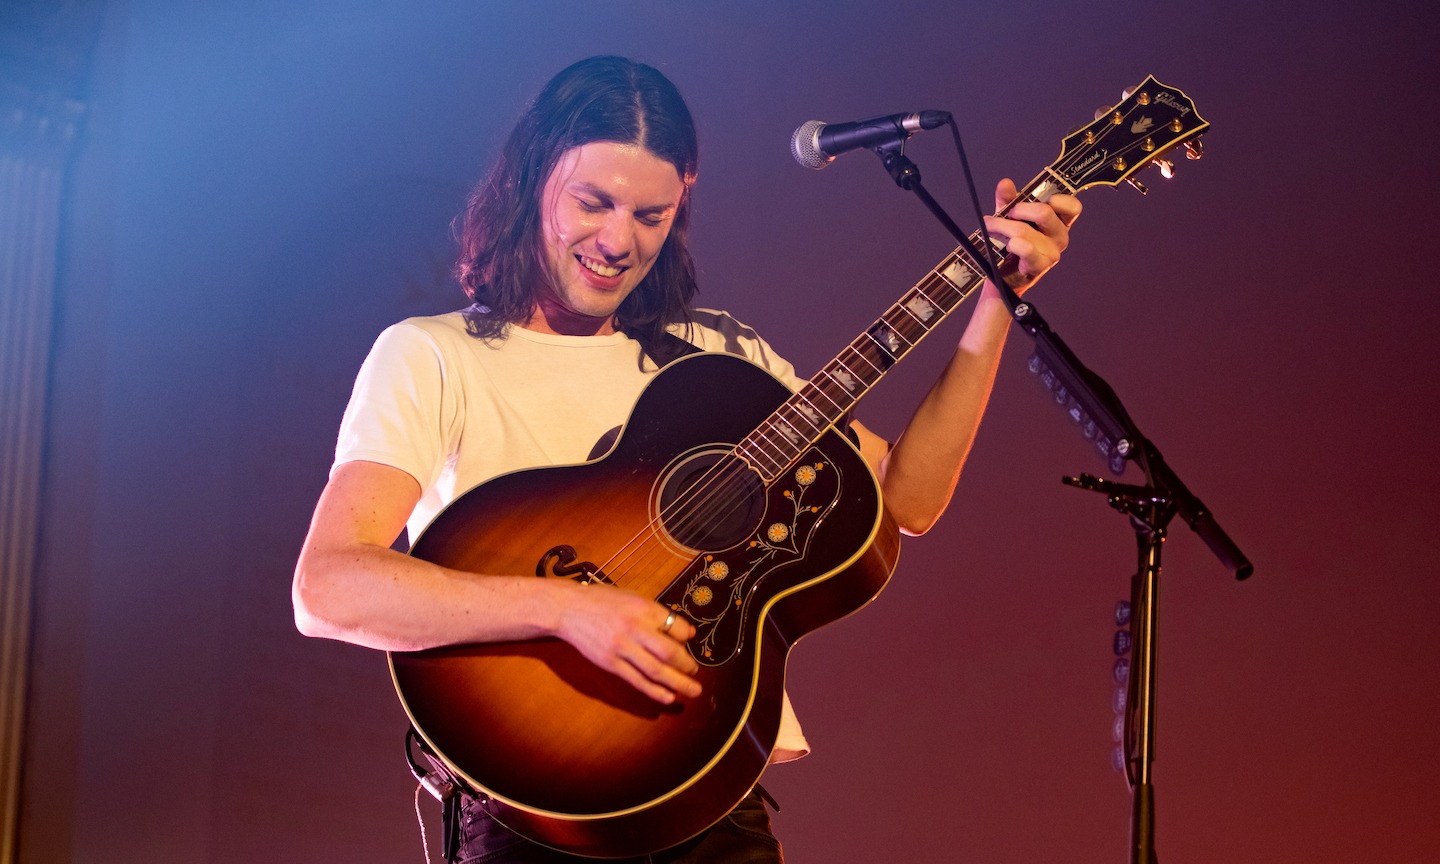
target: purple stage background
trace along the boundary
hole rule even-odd
[[[1434,77],[1419,71],[1438,17],[1429,4],[1264,4],[757,2],[276,2],[187,4],[110,2],[94,63],[91,115],[67,193],[23,818],[22,862],[382,862],[422,860],[401,744],[405,723],[380,654],[299,637],[290,619],[289,579],[355,370],[376,332],[398,318],[462,305],[448,276],[449,222],[528,96],[564,64],[594,53],[622,53],[659,66],[687,95],[702,132],[694,234],[705,305],[728,309],[764,334],[808,376],[951,248],[941,229],[863,153],[812,174],[790,160],[787,138],[798,124],[934,107],[957,115],[985,196],[1001,175],[1026,180],[1057,156],[1060,138],[1149,72],[1186,91],[1213,125],[1206,157],[1168,182],[1147,170],[1151,194],[1094,189],[1063,264],[1031,296],[1077,351],[1117,387],[1134,416],[1257,564],[1253,580],[1237,584],[1178,522],[1163,574],[1157,782],[1159,854],[1165,863],[1435,860],[1440,854],[1435,531],[1437,352]],[[1111,766],[1111,612],[1134,570],[1131,530],[1099,497],[1062,488],[1059,476],[1102,467],[1025,368],[1028,343],[1013,333],[988,416],[952,509],[929,537],[908,539],[892,586],[863,612],[803,641],[792,658],[789,688],[816,752],[764,778],[783,808],[775,821],[791,861],[1121,862],[1126,854],[1129,794]],[[959,322],[935,336],[864,404],[860,416],[882,434],[895,435],[961,333]],[[948,139],[932,134],[910,145],[932,189],[959,217],[969,211]]]

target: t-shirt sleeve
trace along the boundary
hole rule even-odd
[[[776,764],[795,760],[803,757],[811,751],[811,747],[805,736],[793,709],[787,692],[782,692],[782,715],[776,743],[770,761]]]
[[[426,490],[439,479],[450,448],[446,444],[447,416],[452,416],[453,394],[448,393],[443,350],[431,333],[403,321],[382,331],[361,367],[341,423],[336,448],[334,466],[353,461],[370,461],[392,466],[409,474]]]
[[[727,312],[702,308],[694,310],[695,322],[698,326],[691,337],[691,341],[703,350],[729,353],[744,357],[777,377],[793,391],[797,391],[808,382],[798,376],[792,364],[779,355],[754,329],[737,320]]]

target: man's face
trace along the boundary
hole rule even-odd
[[[649,272],[667,238],[685,187],[674,166],[639,146],[609,142],[592,142],[567,151],[555,166],[542,191],[542,244],[550,284],[541,289],[538,313],[526,326],[558,333],[584,334],[613,332],[613,315],[621,303]]]

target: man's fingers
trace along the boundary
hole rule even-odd
[[[675,701],[676,696],[673,690],[651,680],[636,666],[621,657],[615,667],[608,669],[646,696],[657,702],[668,705]]]
[[[687,641],[695,635],[696,629],[683,614],[666,610],[667,614],[664,622],[659,628],[660,632],[671,639],[681,643]]]
[[[619,589],[595,586],[573,595],[576,602],[571,614],[564,617],[561,635],[601,669],[618,676],[650,698],[663,704],[671,704],[677,695],[692,698],[699,695],[702,686],[693,676],[701,669],[684,643],[696,635],[696,628],[685,616],[643,597]]]
[[[1079,199],[1072,195],[1062,194],[1053,196],[1047,202],[1053,209],[1067,227],[1072,226],[1079,217],[1083,208]]]
[[[695,635],[695,628],[682,618],[677,618],[668,635],[660,633],[659,638],[646,639],[644,645],[656,662],[658,679],[672,687],[677,681],[682,685],[678,689],[686,695],[692,697],[699,694],[699,684],[691,677],[701,669],[683,642]]]
[[[1016,198],[1018,194],[1018,189],[1012,180],[1005,178],[1000,181],[997,185],[995,193],[995,209],[997,213],[1002,210]]]
[[[648,686],[661,688],[667,698],[660,700],[668,704],[677,695],[693,698],[700,694],[701,686],[685,669],[697,672],[699,667],[682,647],[667,639],[668,647],[661,645],[639,644],[634,654],[620,658],[644,678]]]

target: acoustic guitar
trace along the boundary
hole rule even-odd
[[[664,367],[646,387],[609,453],[584,464],[524,470],[492,478],[453,501],[416,540],[411,555],[461,571],[607,583],[654,599],[692,621],[698,632],[688,645],[700,668],[701,697],[661,707],[557,639],[454,646],[388,655],[395,686],[412,723],[430,749],[499,822],[533,841],[574,854],[613,858],[644,854],[680,844],[715,823],[746,795],[763,772],[777,739],[788,651],[807,633],[863,608],[884,587],[898,559],[898,530],[885,509],[876,477],[843,432],[844,420],[860,397],[983,282],[981,267],[954,250],[797,392],[742,358],[713,352],[686,355]],[[1094,122],[1064,139],[1061,156],[1022,189],[1018,200],[1042,201],[1054,194],[1119,183],[1179,145],[1198,156],[1198,137],[1208,126],[1184,93],[1150,78]]]

